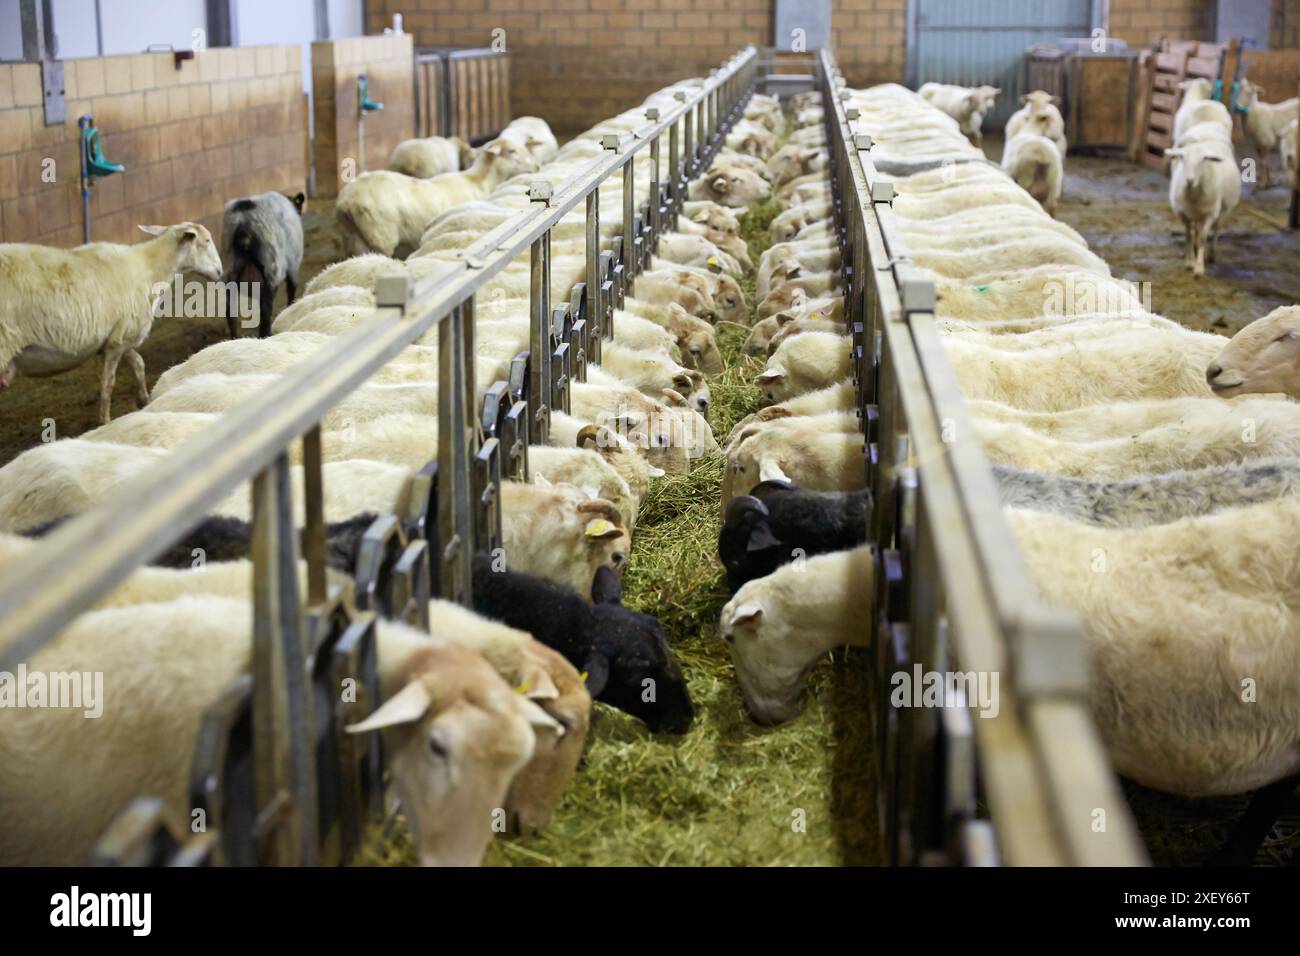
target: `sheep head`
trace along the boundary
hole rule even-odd
[[[1232,338],[1207,369],[1206,381],[1217,396],[1227,398],[1249,393],[1282,393],[1294,399],[1300,398],[1300,306],[1284,306],[1247,325]]]

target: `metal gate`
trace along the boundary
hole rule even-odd
[[[1035,43],[1089,35],[1094,21],[1094,0],[910,0],[908,12],[908,80],[913,89],[928,81],[971,86],[986,84],[1001,88],[996,109],[984,119],[984,128],[1001,127],[1019,106],[1019,96],[1026,91],[1023,66],[1025,50]]]

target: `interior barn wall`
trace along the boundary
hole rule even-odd
[[[141,238],[135,225],[197,220],[219,235],[222,207],[230,199],[271,190],[300,191],[305,182],[305,121],[298,47],[274,46],[202,50],[176,70],[171,53],[65,60],[66,123],[45,127],[39,64],[0,64],[0,242],[37,242],[67,247],[82,243],[78,118],[87,112],[95,116],[106,160],[126,165],[126,171],[96,180],[91,192],[92,240],[131,242]],[[49,177],[47,160],[54,160],[52,183]]]
[[[412,36],[408,34],[393,36],[368,36],[312,44],[313,89],[315,129],[315,160],[317,196],[334,196],[347,178],[363,170],[384,170],[394,145],[413,135],[414,125]],[[371,100],[384,103],[384,110],[369,112],[365,119],[365,163],[360,164],[359,147],[357,80],[363,71],[367,76]]]
[[[670,80],[692,74],[702,75],[746,44],[771,45],[774,16],[770,0],[370,0],[368,28],[374,33],[391,24],[392,14],[402,12],[404,29],[413,34],[416,47],[485,47],[491,44],[495,27],[504,29],[511,65],[513,114],[543,116],[560,132],[576,132],[637,103]],[[837,56],[850,84],[861,85],[902,80],[904,72],[906,0],[833,0],[832,29]]]

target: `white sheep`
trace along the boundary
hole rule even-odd
[[[102,718],[88,721],[80,710],[61,708],[14,708],[0,727],[0,746],[10,770],[0,781],[0,800],[25,823],[0,833],[0,860],[6,865],[85,865],[96,841],[116,815],[141,791],[161,797],[171,820],[189,820],[192,807],[188,780],[202,714],[252,665],[252,608],[249,601],[218,597],[182,597],[172,601],[90,612],[80,617],[29,662],[34,671],[103,674]],[[388,621],[378,628],[378,661],[382,703],[354,732],[385,731],[385,755],[422,865],[478,865],[492,836],[492,810],[502,805],[511,780],[531,757],[538,742],[533,727],[557,734],[557,721],[507,684],[477,653]]]
[[[769,575],[745,583],[721,611],[720,635],[729,644],[745,708],[758,723],[773,724],[792,718],[800,709],[799,699],[803,677],[813,665],[829,651],[843,645],[867,646],[871,629],[863,626],[864,602],[873,591],[874,557],[871,547],[863,546],[852,550],[815,555],[802,562],[783,565]]]
[[[1022,107],[1010,116],[1004,129],[1005,140],[1009,142],[1022,131],[1027,129],[1051,140],[1056,146],[1063,162],[1067,152],[1067,143],[1064,133],[1064,122],[1058,107],[1060,102],[1060,98],[1039,89],[1021,96]]]
[[[1012,510],[1007,514],[1039,590],[1048,603],[1073,610],[1082,616],[1089,657],[1091,711],[1117,771],[1144,785],[1190,797],[1244,793],[1300,772],[1300,658],[1294,645],[1300,625],[1300,587],[1293,545],[1300,532],[1300,499],[1289,495],[1275,501],[1143,529],[1104,529],[1072,522],[1053,515]]]
[[[1265,88],[1243,79],[1238,98],[1239,105],[1246,110],[1244,123],[1245,131],[1256,147],[1262,174],[1259,188],[1264,189],[1269,187],[1271,180],[1268,157],[1280,144],[1285,144],[1287,138],[1286,129],[1300,117],[1300,98],[1294,97],[1276,104],[1267,103],[1260,100]],[[1290,153],[1294,156],[1294,129],[1292,129]],[[1284,160],[1286,154],[1283,146]]]
[[[1204,370],[1225,345],[1223,337],[1186,331],[1175,348],[1160,348],[1164,331],[1140,329],[1108,338],[1019,351],[995,349],[949,336],[943,340],[949,361],[967,398],[999,401],[1029,410],[1058,411],[1094,404],[1143,398],[1210,397]],[[808,336],[799,336],[790,342],[797,342]]]
[[[761,389],[765,403],[772,404],[835,384],[850,375],[852,370],[852,344],[850,338],[833,332],[818,331],[805,333],[786,340],[776,349],[768,360],[765,369],[754,381]]]
[[[596,571],[603,566],[621,573],[630,552],[630,535],[617,508],[610,501],[589,498],[579,489],[566,485],[546,485],[502,480],[500,490],[503,513],[515,516],[515,520],[503,521],[502,539],[507,567],[538,575],[569,586],[589,600]]]
[[[1212,122],[1221,124],[1231,131],[1233,125],[1231,115],[1224,104],[1212,99],[1213,89],[1210,81],[1202,78],[1181,81],[1178,86],[1182,92],[1182,100],[1175,115],[1173,132],[1175,146],[1180,145],[1184,133],[1197,123]]]
[[[782,479],[812,490],[850,490],[863,487],[866,483],[864,438],[859,427],[849,428],[843,412],[787,420],[779,427],[748,426],[748,431],[728,455],[728,465],[723,484],[722,503],[724,507],[734,496],[746,494],[763,480]]]
[[[538,163],[526,146],[504,137],[485,145],[473,165],[463,172],[447,173],[428,180],[416,179],[389,171],[363,173],[340,190],[336,206],[336,214],[344,235],[345,248],[353,255],[376,252],[389,257],[414,250],[431,220],[440,212],[455,204],[484,197],[496,186],[512,176],[537,171]]]
[[[1206,370],[1207,382],[1217,395],[1224,398],[1250,393],[1277,393],[1300,400],[1300,306],[1282,306],[1263,317],[1247,324],[1233,336]]]
[[[468,143],[458,137],[445,138],[434,136],[432,137],[403,140],[392,150],[388,164],[390,170],[415,178],[428,179],[440,174],[457,171],[471,166],[476,155]]]
[[[977,144],[982,140],[981,126],[984,115],[992,109],[1000,89],[985,85],[972,88],[936,83],[925,83],[918,90],[919,95],[933,105],[958,121],[962,132],[966,134]]]
[[[0,244],[0,270],[6,289],[0,305],[0,390],[9,386],[18,372],[36,377],[52,375],[75,368],[96,354],[102,359],[98,409],[100,424],[109,421],[111,394],[119,362],[125,357],[136,381],[138,402],[143,406],[149,399],[143,359],[138,352],[157,318],[182,315],[182,303],[173,301],[182,273],[194,272],[214,282],[222,276],[221,261],[208,229],[198,223],[186,222],[171,226],[140,226],[152,238],[131,246],[108,243],[92,243],[69,250],[22,243]]]
[[[1064,176],[1061,152],[1054,142],[1046,136],[1025,130],[1006,141],[1002,161],[1002,167],[1012,179],[1042,205],[1045,212],[1054,217],[1057,204],[1060,198]]]
[[[1216,259],[1218,234],[1225,220],[1239,202],[1241,194],[1241,179],[1231,147],[1218,142],[1201,142],[1166,150],[1166,155],[1174,158],[1169,194],[1171,207],[1183,223],[1186,235],[1185,265],[1198,277],[1204,274],[1208,245],[1208,257],[1211,262]]]

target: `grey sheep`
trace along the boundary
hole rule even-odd
[[[222,245],[224,256],[229,265],[224,282],[257,282],[259,286],[259,337],[270,336],[274,296],[282,284],[287,287],[288,304],[295,300],[304,244],[301,218],[306,196],[301,192],[291,199],[278,192],[268,192],[257,196],[232,200],[224,208]],[[228,321],[230,338],[238,338],[236,310],[239,296],[228,296]]]
[[[1300,492],[1300,459],[1267,459],[1239,465],[1224,465],[1113,480],[1093,480],[1067,477],[998,465],[993,468],[1003,505],[1056,514],[1069,519],[1109,528],[1140,528],[1169,523],[1183,518],[1210,514],[1222,509],[1263,503]]]

